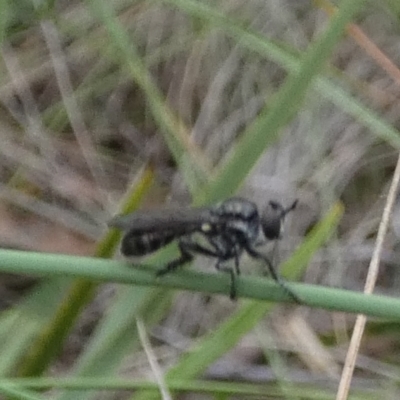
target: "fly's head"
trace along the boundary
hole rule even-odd
[[[263,213],[261,217],[261,226],[266,239],[271,240],[276,240],[281,238],[284,223],[286,215],[293,210],[294,210],[297,204],[298,200],[295,200],[290,207],[284,208],[279,202],[275,201],[270,201]]]

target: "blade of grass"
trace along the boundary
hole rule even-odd
[[[28,273],[33,275],[74,276],[101,282],[112,282],[142,286],[156,286],[168,288],[223,294],[229,296],[229,277],[224,274],[212,273],[208,274],[192,271],[181,271],[162,279],[155,278],[154,273],[146,268],[135,268],[119,262],[94,258],[17,251],[13,250],[0,250],[0,271],[19,273]],[[308,306],[354,313],[360,313],[383,318],[400,319],[400,300],[386,296],[370,295],[344,290],[297,283],[290,283],[290,288],[298,294],[304,304]],[[239,296],[257,300],[287,302],[294,303],[274,280],[251,277],[239,277],[237,287]]]
[[[9,329],[7,337],[0,343],[1,363],[1,373],[5,374],[15,371],[18,362],[25,357],[29,348],[37,337],[39,333],[49,322],[66,293],[68,285],[72,282],[72,278],[58,277],[41,282],[21,303],[17,308],[8,312],[15,314],[15,319]]]
[[[40,318],[28,319],[24,313],[22,319],[20,313],[13,310],[10,314],[12,320],[10,324],[7,324],[7,319],[8,315],[1,315],[0,324],[3,328],[4,324],[7,330],[1,338],[1,343],[4,343],[1,350],[0,365],[0,376],[8,376],[14,373],[17,360],[24,356],[26,350],[32,342],[32,332],[38,332],[42,326]],[[10,331],[14,333],[14,335],[10,335]]]
[[[99,378],[30,378],[6,379],[0,381],[0,386],[14,386],[38,389],[64,388],[68,389],[91,390],[124,390],[147,389],[157,388],[154,382],[143,380],[138,380],[111,378],[107,375]],[[189,381],[180,379],[169,381],[170,388],[178,392],[191,392],[214,395],[219,394],[232,394],[246,396],[265,396],[266,390],[273,397],[281,398],[281,391],[273,383],[267,384],[260,384],[233,382],[218,382],[206,380],[201,380]],[[293,394],[302,397],[300,398],[323,400],[332,398],[332,393],[323,389],[315,390],[315,386],[308,386],[303,384],[295,386]],[[377,393],[371,393],[369,389],[358,388],[352,396],[353,400],[377,399]]]
[[[38,394],[28,390],[19,388],[14,385],[1,385],[0,388],[0,393],[10,396],[8,397],[13,399],[30,400],[43,400],[46,398]]]

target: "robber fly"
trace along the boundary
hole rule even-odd
[[[236,276],[240,274],[239,260],[241,255],[244,251],[251,257],[262,261],[267,265],[270,275],[296,303],[301,301],[287,286],[277,273],[269,259],[258,251],[255,247],[261,244],[258,240],[261,229],[266,240],[275,240],[280,239],[283,225],[286,215],[296,207],[297,200],[286,209],[278,202],[270,201],[261,216],[255,204],[243,198],[235,197],[226,200],[214,206],[188,209],[169,209],[144,212],[140,211],[127,215],[117,216],[109,222],[109,226],[117,228],[125,232],[121,245],[121,252],[125,257],[142,256],[151,253],[165,246],[177,239],[181,256],[169,262],[161,269],[156,272],[157,276],[164,275],[191,261],[196,254],[216,258],[215,266],[217,270],[230,273],[231,279],[230,296],[233,300],[236,296]],[[234,260],[234,268],[230,268],[224,265],[229,260]],[[203,240],[199,240],[199,233]]]

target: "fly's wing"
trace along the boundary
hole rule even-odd
[[[208,208],[203,208],[185,209],[178,209],[152,210],[147,212],[141,211],[125,215],[119,215],[110,220],[108,224],[110,227],[114,227],[124,231],[129,231],[130,234],[139,234],[158,231],[169,230],[180,232],[182,234],[189,233],[199,229],[204,224],[213,222],[213,217]]]

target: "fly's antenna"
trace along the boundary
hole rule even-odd
[[[292,203],[293,204],[285,209],[283,209],[283,216],[284,218],[287,214],[295,209],[298,203],[298,199],[297,199]]]

